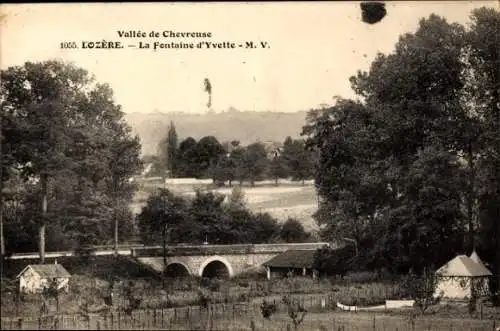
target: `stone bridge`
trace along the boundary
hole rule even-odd
[[[248,271],[257,270],[266,262],[277,255],[288,250],[315,250],[326,245],[332,247],[333,244],[324,242],[319,242],[315,243],[264,244],[234,245],[208,245],[186,246],[168,246],[166,251],[167,261],[166,269],[163,256],[163,248],[159,246],[144,248],[138,248],[132,249],[131,255],[142,264],[146,265],[159,272],[165,271],[169,276],[184,276],[191,275],[203,277],[232,277]]]

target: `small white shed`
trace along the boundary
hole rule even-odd
[[[19,280],[19,291],[23,293],[34,293],[41,292],[46,287],[50,286],[51,282],[55,281],[58,289],[68,291],[69,283],[71,276],[67,270],[60,264],[31,264],[33,265],[28,265],[20,272],[16,278]]]
[[[465,255],[459,255],[444,265],[436,271],[437,283],[435,292],[435,296],[440,296],[450,299],[470,299],[474,294],[477,298],[488,294],[488,279],[492,274],[482,263],[480,264]],[[474,251],[473,255],[477,255]],[[479,257],[477,257],[479,262]]]

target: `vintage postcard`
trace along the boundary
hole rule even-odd
[[[307,1],[301,2],[44,3],[0,4],[0,191],[1,329],[76,329],[255,330],[500,330],[500,11],[498,1]]]

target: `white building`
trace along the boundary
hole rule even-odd
[[[493,275],[483,264],[475,252],[469,257],[463,255],[459,255],[444,265],[436,271],[437,283],[435,292],[435,296],[441,296],[444,298],[461,300],[466,299],[470,299],[474,294],[477,298],[488,294],[488,278]],[[473,260],[476,259],[479,263]]]
[[[19,280],[19,291],[25,293],[34,293],[41,292],[46,287],[50,286],[51,282],[55,281],[58,289],[68,292],[69,282],[71,276],[67,270],[60,264],[33,264],[27,266],[20,272],[16,278]]]

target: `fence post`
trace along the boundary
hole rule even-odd
[[[161,313],[161,326],[163,329],[164,325],[164,309],[162,306]]]
[[[376,331],[376,315],[373,315],[373,331]]]

